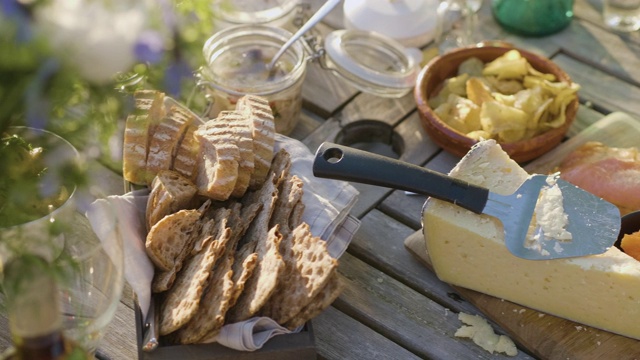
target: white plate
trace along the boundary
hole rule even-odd
[[[599,120],[585,129],[575,136],[557,146],[556,148],[540,157],[524,167],[530,173],[537,173],[544,174],[552,172],[563,160],[568,155],[577,148],[583,144],[590,141],[598,141],[610,147],[636,147],[640,146],[640,121],[623,112],[614,112]]]

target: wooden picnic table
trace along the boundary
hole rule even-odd
[[[346,279],[346,288],[334,304],[312,322],[318,359],[476,359],[511,358],[505,355],[491,354],[468,340],[453,336],[461,324],[456,315],[460,312],[483,315],[482,311],[464,299],[454,288],[442,282],[404,246],[405,239],[411,236],[421,236],[421,208],[426,198],[390,189],[358,184],[353,184],[360,192],[359,200],[351,212],[363,222],[347,251],[340,259],[340,271]],[[506,32],[492,18],[489,1],[485,0],[480,12],[476,36],[483,40],[504,40],[516,46],[549,57],[567,72],[580,86],[580,110],[569,133],[570,137],[614,110],[640,117],[640,44],[640,32],[619,35],[606,28],[601,19],[602,0],[575,0],[575,18],[569,27],[551,36],[536,38],[526,38]],[[421,127],[412,93],[397,99],[383,98],[361,92],[312,63],[308,71],[303,89],[304,107],[299,124],[290,136],[301,140],[313,152],[323,141],[333,141],[340,130],[349,124],[362,120],[373,120],[390,125],[404,144],[399,159],[442,172],[448,172],[459,159],[436,146]],[[133,296],[131,289],[127,286],[117,312],[97,353],[97,357],[103,359],[138,359]],[[121,175],[96,165],[95,176],[108,194],[124,193]],[[322,34],[342,27],[342,11],[339,5],[318,28]],[[6,348],[10,343],[5,322],[0,335],[0,349]],[[521,347],[516,359],[536,358],[535,354]],[[498,323],[491,322],[497,333],[507,333]],[[320,2],[314,0],[311,7],[318,7]]]

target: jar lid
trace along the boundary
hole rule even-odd
[[[374,31],[394,39],[406,45],[419,47],[431,40],[431,34],[435,28],[436,20],[436,11],[439,1],[435,0],[345,0],[343,5],[344,21],[345,28],[369,31]]]
[[[238,24],[259,24],[271,22],[284,16],[292,11],[298,5],[298,0],[216,0],[213,2],[214,12],[223,20]]]
[[[374,32],[358,30],[335,30],[325,38],[324,45],[328,57],[327,65],[358,89],[370,93],[385,97],[402,97],[414,88],[419,71],[422,54],[417,48],[406,48],[396,41],[392,39]]]

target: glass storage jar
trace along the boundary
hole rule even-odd
[[[207,66],[201,69],[200,82],[211,105],[207,115],[215,118],[222,110],[233,110],[238,99],[246,94],[263,96],[268,100],[273,111],[277,133],[289,134],[297,124],[302,104],[302,85],[306,71],[306,57],[301,43],[295,43],[280,58],[274,72],[270,73],[267,67],[274,55],[292,34],[282,29],[259,25],[247,25],[230,27],[219,32],[207,40],[203,50]]]
[[[302,88],[308,60],[317,61],[322,69],[332,72],[357,89],[383,97],[398,98],[412,91],[420,69],[421,53],[418,49],[406,48],[397,41],[373,32],[358,30],[338,30],[328,34],[320,46],[321,41],[311,35],[293,44],[278,61],[273,75],[266,68],[277,51],[293,35],[286,30],[262,25],[241,25],[225,29],[213,35],[205,44],[203,51],[207,65],[200,70],[198,81],[210,103],[207,117],[216,117],[222,110],[233,110],[238,99],[246,94],[263,96],[269,101],[274,114],[276,130],[285,135],[289,134],[298,122],[302,103]]]
[[[215,21],[214,26],[218,30],[237,25],[250,25],[250,24],[271,26],[285,29],[291,31],[295,31],[301,24],[304,14],[305,6],[298,0],[214,0],[212,4],[214,11]]]

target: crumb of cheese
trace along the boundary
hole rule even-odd
[[[508,337],[504,335],[499,335],[495,334],[491,326],[486,320],[481,317],[476,315],[472,315],[461,312],[457,317],[465,324],[456,331],[455,336],[457,337],[470,338],[478,345],[492,354],[495,352],[504,353],[510,356],[514,356],[518,354],[517,348],[512,340]]]
[[[535,206],[534,217],[530,227],[526,242],[526,246],[531,249],[535,249],[544,255],[550,255],[548,251],[543,249],[543,242],[549,239],[553,239],[561,242],[572,241],[572,234],[566,230],[568,223],[568,215],[564,212],[562,192],[556,182],[557,174],[547,177],[547,186],[542,188],[540,192],[540,196]],[[557,242],[552,249],[557,253],[561,253],[563,250],[561,245]]]

